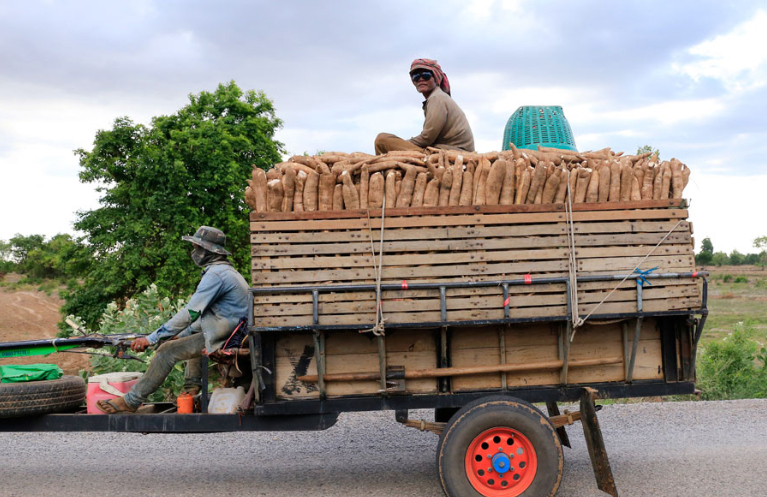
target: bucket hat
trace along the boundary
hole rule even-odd
[[[225,249],[226,240],[226,236],[221,230],[207,226],[201,226],[195,233],[193,236],[182,236],[182,240],[188,241],[201,246],[211,252],[224,255],[230,255],[232,254]]]

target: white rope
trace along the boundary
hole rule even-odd
[[[381,216],[381,226],[379,256],[376,259],[376,255],[372,233],[370,227],[371,223],[369,209],[367,210],[368,220],[368,228],[374,267],[376,274],[376,323],[372,328],[363,330],[360,332],[371,332],[377,336],[381,336],[385,335],[385,319],[383,315],[381,293],[381,284],[383,260],[384,234],[386,200],[385,195],[383,198]]]
[[[568,270],[570,286],[570,299],[573,327],[573,337],[577,328],[583,325],[585,320],[580,318],[578,296],[577,273],[577,262],[575,254],[575,243],[574,222],[572,208],[572,192],[570,188],[569,175],[567,179],[567,200],[565,203],[565,209],[567,225],[567,232],[569,252],[568,263]]]

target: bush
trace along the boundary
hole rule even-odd
[[[724,276],[723,274],[722,280],[724,283],[728,283],[732,281],[733,277],[729,274],[725,274]]]
[[[98,333],[107,335],[118,334],[140,333],[144,334],[151,333],[163,324],[184,305],[184,301],[180,300],[173,302],[169,299],[160,297],[157,287],[153,285],[132,299],[128,300],[121,311],[116,303],[110,303],[100,319]],[[107,355],[94,355],[91,361],[93,374],[125,371],[145,372],[155,353],[154,348],[142,353],[131,353],[144,361],[117,359]],[[160,389],[149,397],[150,402],[160,402],[174,399],[182,389],[184,380],[184,362],[176,364],[165,382]],[[74,316],[68,317],[84,328],[84,320]]]
[[[751,324],[747,322],[737,324],[734,331],[720,341],[711,342],[702,350],[698,365],[698,386],[703,392],[703,400],[722,400],[767,397],[767,349],[754,339],[754,330]]]
[[[749,279],[745,276],[741,275],[735,278],[734,283],[748,283]]]

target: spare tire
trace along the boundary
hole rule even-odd
[[[17,383],[6,383],[0,384],[0,418],[15,417],[29,415],[38,415],[72,410],[84,404],[86,396],[86,385],[83,379],[77,376],[69,376],[65,375],[56,380],[51,380]]]

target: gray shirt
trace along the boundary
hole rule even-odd
[[[464,113],[451,97],[437,87],[432,92],[423,104],[425,120],[421,134],[412,138],[408,141],[419,147],[424,148],[428,146],[445,149],[456,149],[473,152],[475,150],[473,134]]]

